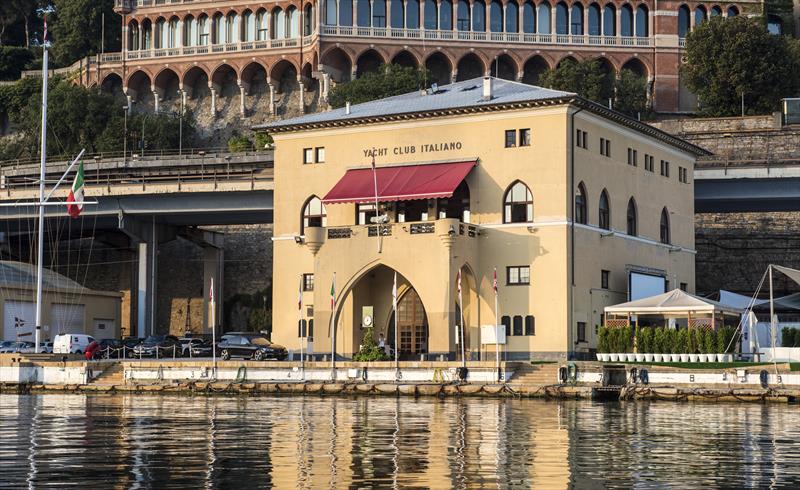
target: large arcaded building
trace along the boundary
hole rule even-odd
[[[608,72],[629,69],[646,77],[653,107],[662,113],[694,109],[694,97],[680,89],[679,66],[686,33],[709,17],[762,13],[762,1],[743,0],[733,3],[658,1],[568,2],[521,0],[352,0],[288,1],[116,0],[117,10],[123,17],[123,52],[102,54],[89,82],[122,88],[133,101],[152,105],[200,94],[212,97],[212,111],[219,111],[221,97],[246,115],[252,112],[254,104],[264,104],[271,113],[314,111],[333,83],[351,79],[388,62],[411,66],[426,66],[440,85],[490,74],[506,79],[535,84],[542,72],[566,59],[598,59]],[[301,93],[288,111],[282,93]],[[249,97],[254,91],[268,95],[267,102]]]
[[[405,359],[454,357],[459,349],[454,340],[463,315],[469,358],[494,356],[481,327],[495,323],[493,272],[497,270],[499,308],[497,314],[507,333],[506,356],[511,359],[582,357],[596,346],[596,326],[601,323],[604,306],[674,288],[694,291],[694,160],[705,151],[660,131],[568,93],[487,77],[442,86],[438,92],[414,93],[263,125],[275,138],[273,340],[290,347],[300,346],[299,315],[309,325],[310,349],[318,355],[331,352],[331,314],[337,335],[337,355],[350,357],[361,345],[365,326],[373,327],[394,345],[393,284],[397,273],[399,350]],[[376,225],[376,199],[386,224]],[[336,308],[331,308],[331,289],[335,275]],[[303,310],[298,311],[298,294],[302,295]]]

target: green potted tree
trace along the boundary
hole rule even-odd
[[[619,361],[618,340],[620,328],[609,328],[608,335],[608,341],[609,359],[611,362],[615,362]]]
[[[653,362],[653,348],[652,344],[653,338],[653,329],[648,327],[644,327],[639,330],[638,348],[639,352],[642,352],[644,357],[644,362]]]
[[[600,361],[606,362],[610,360],[609,351],[609,327],[599,327],[598,332],[598,347],[597,360]]]
[[[663,362],[663,335],[662,333],[663,329],[659,327],[653,328],[653,342],[652,340],[653,360],[655,362]]]
[[[624,327],[623,345],[626,362],[632,362],[636,361],[636,355],[633,351],[633,332],[634,332],[632,327]]]
[[[671,328],[666,328],[669,347],[670,357],[670,362],[680,362],[681,356],[680,358],[681,350],[678,344],[678,331]]]
[[[680,356],[681,362],[688,362],[688,348],[689,334],[687,329],[682,329],[677,331],[676,340],[676,348]]]
[[[695,329],[691,329],[689,334],[690,338],[689,345],[688,360],[693,363],[698,361],[698,353],[701,347],[702,331],[696,328]]]
[[[702,338],[702,348],[700,356],[700,362],[705,362],[714,361],[716,358],[715,352],[716,348],[716,332],[709,330],[704,330]]]

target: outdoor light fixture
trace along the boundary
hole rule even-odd
[[[610,230],[602,232],[600,234],[601,237],[605,237],[614,236],[615,234],[615,232]]]
[[[304,239],[303,240],[303,236],[297,235],[298,236],[294,236],[294,239],[295,243],[300,244],[302,244]]]
[[[533,233],[537,231],[538,230],[537,228],[532,226],[528,226],[527,229],[527,230],[529,233]]]
[[[450,225],[448,233],[449,236],[453,236],[457,233],[456,232],[454,225]]]

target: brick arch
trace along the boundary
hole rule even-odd
[[[630,57],[622,64],[619,71],[624,69],[628,69],[639,75],[649,78],[651,76],[652,70],[645,61],[638,57]]]
[[[522,82],[531,85],[539,85],[541,76],[543,74],[554,66],[552,60],[548,60],[549,57],[541,54],[535,54],[527,59],[522,66]]]
[[[164,67],[153,77],[152,82],[153,89],[161,100],[166,100],[174,98],[176,96],[181,84],[179,74],[173,69],[168,67]]]
[[[190,98],[195,98],[202,97],[207,92],[210,79],[210,72],[207,67],[200,65],[196,65],[188,68],[181,75],[181,84],[183,88],[187,93]]]
[[[507,53],[502,53],[495,58],[490,65],[490,75],[500,78],[513,81],[515,81],[520,70],[520,66],[516,59]]]
[[[432,81],[440,85],[445,85],[451,83],[452,74],[455,64],[453,60],[442,51],[437,51],[433,52],[425,58],[424,63],[425,68],[430,72]]]
[[[457,81],[467,80],[473,78],[482,77],[486,72],[488,64],[483,60],[481,56],[473,52],[463,54],[456,63],[457,75]]]
[[[378,49],[370,48],[361,52],[356,59],[356,63],[355,65],[357,72],[356,76],[359,77],[368,72],[376,70],[381,65],[387,63],[388,57],[385,53],[381,53]]]
[[[574,54],[569,54],[565,55],[558,59],[558,61],[552,65],[553,68],[557,68],[560,64],[568,60],[572,60],[576,62],[582,61],[581,60],[581,58],[577,55],[573,53]]]
[[[350,80],[352,69],[354,63],[352,54],[348,52],[349,50],[342,47],[332,47],[325,52],[320,58],[320,64],[325,66],[332,79],[336,82],[342,82]]]
[[[593,59],[593,61],[597,61],[601,66],[602,68],[609,69],[615,74],[619,72],[619,64],[615,61],[614,57],[599,56],[599,57]]]
[[[276,63],[270,68],[269,75],[269,82],[276,87],[276,93],[282,93],[288,86],[297,84],[297,77],[300,72],[298,65],[293,61],[286,59],[282,59]],[[291,76],[292,72],[295,76]]]
[[[403,66],[409,66],[410,61],[414,66],[418,68],[421,64],[420,58],[409,49],[400,49],[392,55],[390,59],[390,63],[394,63],[399,64]]]
[[[222,95],[225,88],[231,84],[231,78],[233,78],[232,82],[238,86],[239,74],[240,73],[235,64],[229,63],[220,63],[211,71],[210,84],[218,94]]]

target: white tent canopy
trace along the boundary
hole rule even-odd
[[[690,294],[679,289],[674,290],[661,294],[604,308],[605,314],[628,315],[645,315],[650,314],[654,315],[695,313],[716,314],[725,313],[739,315],[743,313],[743,309],[725,305],[719,302],[703,298]]]

